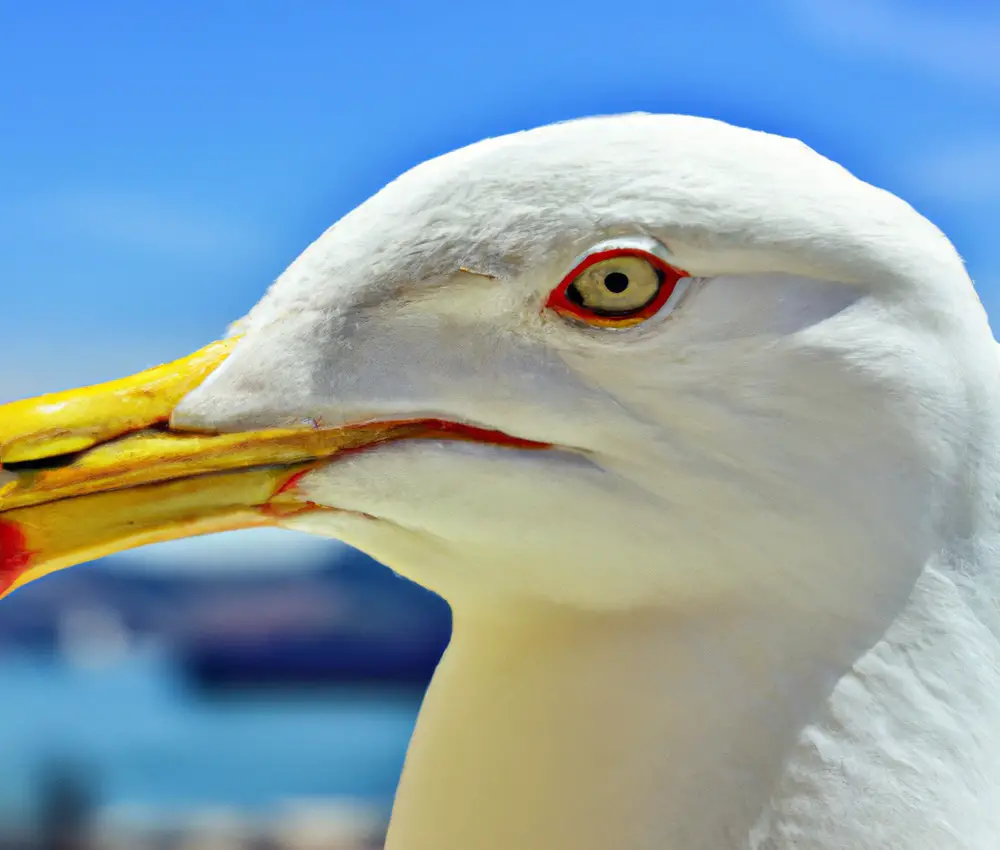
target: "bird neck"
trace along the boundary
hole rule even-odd
[[[386,850],[554,850],[685,850],[738,847],[733,836],[748,836],[804,718],[840,673],[833,640],[812,622],[795,623],[787,617],[693,614],[670,616],[663,613],[589,614],[560,612],[508,617],[467,616],[458,610],[451,643],[429,689],[411,745],[394,810]]]

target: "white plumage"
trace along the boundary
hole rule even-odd
[[[859,180],[798,142],[689,117],[633,115],[575,121],[481,143],[416,167],[332,227],[287,270],[240,328],[246,333],[231,358],[175,412],[175,424],[233,430],[315,419],[327,424],[430,416],[477,424],[555,446],[541,453],[468,443],[400,442],[331,463],[302,482],[309,499],[343,510],[288,519],[287,526],[344,539],[448,598],[455,615],[454,638],[426,700],[398,795],[388,847],[402,850],[994,850],[1000,835],[1000,627],[996,600],[1000,413],[996,344],[962,263],[945,237],[904,202]],[[544,308],[546,298],[581,253],[605,238],[654,236],[695,280],[675,310],[626,330],[583,327]]]

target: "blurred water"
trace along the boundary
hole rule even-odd
[[[347,796],[388,803],[394,790],[421,696],[415,692],[355,688],[306,693],[295,696],[272,694],[204,699],[186,690],[167,656],[153,651],[138,653],[103,669],[83,668],[37,658],[0,658],[0,790],[0,814],[6,819],[32,815],[40,770],[48,760],[71,761],[92,778],[99,804],[152,810],[159,815],[215,806],[259,810],[290,798]]]

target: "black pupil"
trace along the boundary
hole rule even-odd
[[[604,277],[604,285],[607,290],[616,294],[624,292],[629,287],[629,279],[627,275],[621,272],[611,272]]]

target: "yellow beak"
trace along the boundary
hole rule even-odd
[[[431,429],[419,422],[382,423],[337,429],[266,430],[231,434],[183,433],[169,428],[169,415],[184,396],[193,390],[227,357],[236,341],[226,339],[185,358],[115,382],[0,405],[0,598],[20,586],[53,571],[114,552],[154,542],[227,530],[276,524],[282,515],[320,508],[295,496],[292,485],[300,472],[341,451],[401,437],[427,435]]]

